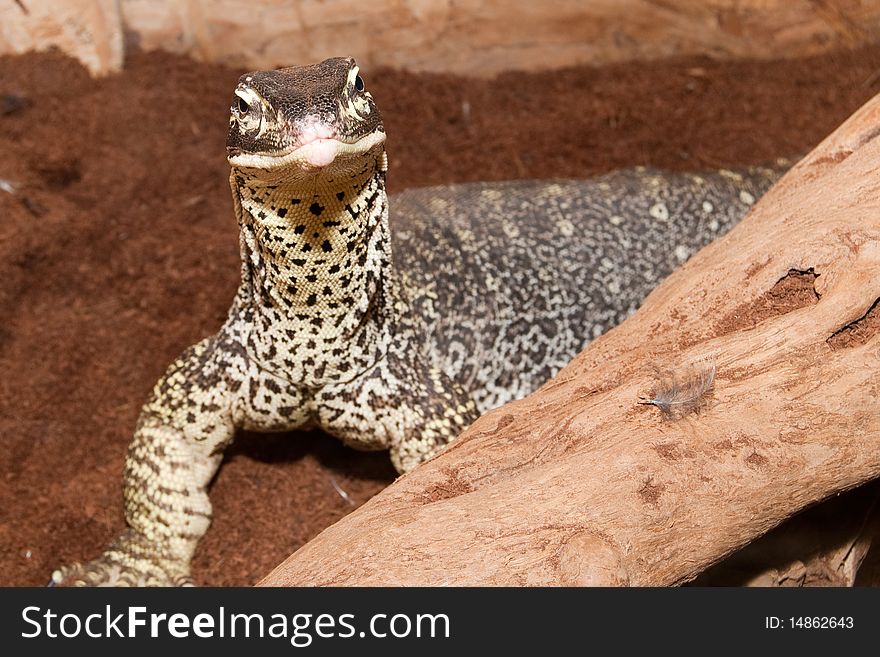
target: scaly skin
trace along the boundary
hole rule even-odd
[[[188,349],[165,373],[142,411],[126,461],[124,495],[127,530],[95,561],[65,567],[52,575],[56,583],[96,585],[168,585],[188,583],[191,557],[211,518],[208,486],[237,428],[269,432],[316,426],[360,450],[389,449],[393,464],[403,473],[436,453],[484,411],[531,392],[564,365],[593,338],[625,318],[662,278],[699,248],[733,226],[780,174],[774,169],[672,175],[646,170],[623,171],[589,181],[536,181],[463,185],[410,191],[393,199],[395,232],[391,234],[385,186],[386,164],[382,118],[351,59],[332,59],[319,65],[243,75],[232,103],[228,141],[232,194],[241,234],[242,282],[226,321],[217,334]]]

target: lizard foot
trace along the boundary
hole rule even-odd
[[[194,586],[189,574],[188,562],[168,556],[143,539],[136,536],[131,530],[127,530],[109,546],[101,557],[83,564],[75,563],[59,568],[53,572],[48,586],[131,587],[154,586]]]

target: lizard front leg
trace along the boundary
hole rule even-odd
[[[69,585],[181,585],[189,582],[190,562],[197,543],[210,524],[211,508],[207,488],[220,463],[224,447],[231,441],[235,429],[234,406],[237,391],[246,381],[246,361],[236,343],[222,332],[190,348],[171,366],[154,388],[150,399],[143,409],[127,455],[124,478],[124,509],[127,528],[107,548],[99,558],[84,564],[73,564],[54,571],[53,583]]]
[[[399,472],[407,472],[440,451],[479,416],[473,397],[440,370],[416,358],[406,358],[395,352],[352,382],[325,388],[316,398],[319,425],[355,449],[389,449],[392,463]]]
[[[403,389],[412,399],[400,406],[402,431],[391,441],[390,456],[395,467],[400,473],[407,472],[439,452],[479,416],[474,399],[439,369],[425,365],[409,372],[410,384]]]

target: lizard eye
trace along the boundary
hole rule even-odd
[[[250,107],[246,101],[242,98],[238,96],[237,107],[240,114],[246,114],[250,109]]]
[[[365,87],[363,79],[358,75],[357,75],[354,82],[355,89],[359,92],[363,91]]]

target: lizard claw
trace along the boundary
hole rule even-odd
[[[106,554],[100,558],[83,564],[76,563],[65,566],[54,571],[47,586],[80,587],[129,587],[194,586],[192,579],[188,575],[174,575],[157,567],[144,567],[114,563]]]
[[[59,568],[52,573],[48,587],[58,586],[119,587],[195,586],[190,576],[188,563],[164,554],[160,551],[150,550],[149,545],[140,540],[129,530],[113,542],[101,557],[83,564],[75,563]]]
[[[105,556],[84,564],[74,563],[55,570],[47,586],[80,587],[132,587],[195,586],[188,575],[173,575],[158,568],[142,568],[114,563]]]

